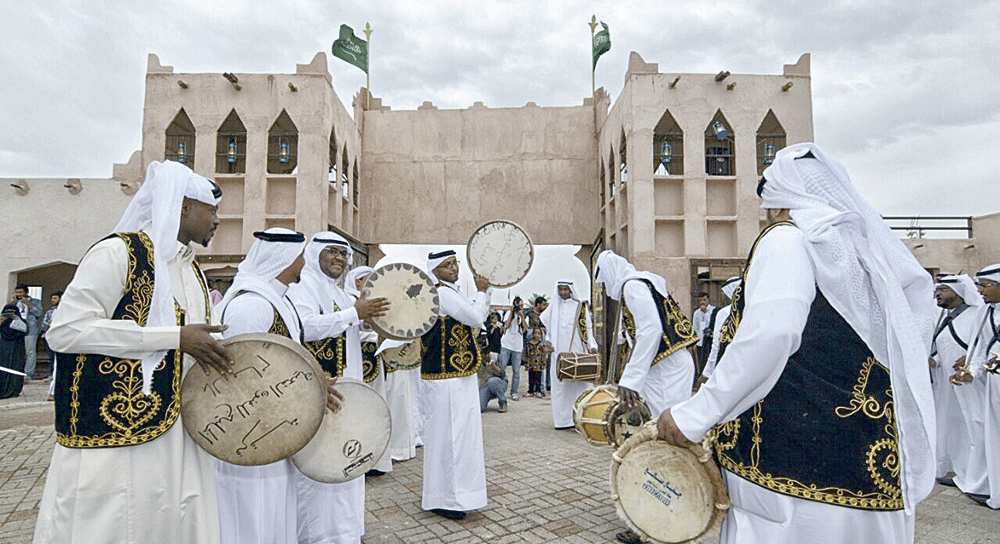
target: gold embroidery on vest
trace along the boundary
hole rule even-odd
[[[454,349],[454,353],[450,356],[449,361],[452,367],[461,372],[467,372],[472,369],[476,360],[475,356],[469,348],[472,341],[469,332],[470,328],[460,323],[456,323],[451,330],[451,337],[448,341],[448,345]]]

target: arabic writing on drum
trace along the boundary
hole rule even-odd
[[[240,380],[244,374],[253,377],[254,381],[264,384],[245,397],[233,402],[221,402],[215,406],[215,411],[204,428],[197,432],[210,446],[227,438],[230,431],[239,431],[246,428],[247,422],[255,420],[239,441],[234,443],[233,453],[240,457],[247,448],[257,449],[260,442],[285,425],[295,426],[299,424],[298,418],[283,418],[262,426],[262,419],[257,413],[262,410],[267,416],[271,404],[266,401],[279,399],[286,395],[294,395],[307,387],[314,387],[306,383],[315,381],[316,377],[313,372],[302,370],[293,370],[290,374],[284,373],[275,377],[269,361],[258,354],[259,362],[255,362],[237,371],[231,376],[221,376],[205,384],[203,390],[214,398],[222,395],[222,391],[231,389],[226,386],[230,380]]]
[[[519,227],[507,222],[493,222],[485,225],[475,232],[469,243],[469,251],[470,267],[477,273],[487,278],[492,285],[504,286],[515,283],[524,277],[531,265],[532,257],[531,241]]]
[[[651,472],[648,468],[643,472],[647,477],[641,488],[659,501],[665,506],[669,506],[674,499],[680,499],[683,495],[671,487],[670,483],[661,478],[657,473]]]

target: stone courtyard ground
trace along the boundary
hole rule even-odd
[[[549,399],[523,398],[518,402],[511,401],[508,413],[496,413],[495,401],[483,416],[489,503],[484,510],[473,513],[459,523],[420,510],[421,472],[421,449],[416,458],[395,465],[392,473],[367,481],[365,543],[484,543],[497,544],[559,542],[584,544],[613,542],[615,533],[624,528],[609,497],[607,478],[611,449],[590,446],[574,432],[552,430]],[[54,440],[51,403],[45,402],[47,382],[29,382],[20,398],[0,400],[0,543],[30,543]],[[976,505],[955,489],[937,486],[933,495],[918,506],[916,540],[918,544],[1000,544],[1000,513]],[[717,542],[717,530],[702,537],[702,542]]]

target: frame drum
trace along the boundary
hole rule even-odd
[[[429,276],[417,267],[407,263],[392,263],[380,267],[370,274],[362,290],[363,296],[367,298],[386,297],[392,305],[384,316],[368,320],[374,330],[384,337],[396,340],[408,340],[420,337],[432,328],[438,318],[439,302],[437,290]]]
[[[336,414],[327,409],[321,426],[311,441],[291,458],[292,463],[307,477],[323,483],[342,483],[363,475],[376,464],[387,449],[391,433],[391,418],[388,405],[374,389],[356,380],[340,380],[334,388],[344,397],[342,409]]]
[[[723,514],[730,506],[727,490],[710,452],[697,445],[685,449],[655,439],[657,432],[655,421],[642,426],[640,432],[628,439],[614,454],[610,469],[611,496],[616,505],[618,515],[642,540],[660,544],[688,542],[702,535],[721,519]]]
[[[289,457],[305,446],[320,427],[328,394],[325,376],[313,357],[299,344],[285,337],[266,333],[234,336],[222,342],[234,359],[233,375],[223,375],[213,368],[205,370],[199,364],[188,370],[182,385],[181,411],[184,428],[196,443],[214,457],[236,465],[264,465]]]
[[[513,222],[502,220],[486,222],[472,234],[467,245],[467,260],[472,271],[486,278],[491,286],[502,288],[510,287],[516,284],[526,276],[533,262],[533,245],[527,232]]]
[[[399,371],[411,370],[420,367],[421,363],[421,349],[422,343],[420,337],[411,342],[400,346],[386,349],[380,354],[384,361],[386,366],[394,370]]]

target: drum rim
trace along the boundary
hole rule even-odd
[[[378,399],[385,405],[385,410],[389,417],[388,434],[388,438],[384,447],[380,453],[372,457],[375,461],[374,466],[388,450],[391,443],[392,429],[392,422],[391,411],[386,400],[372,387],[360,380],[353,378],[339,378],[336,386],[350,384],[352,388],[356,386],[361,386],[373,392]],[[298,451],[287,458],[296,468],[300,472],[308,478],[321,483],[344,483],[355,480],[359,477],[364,477],[364,472],[360,472],[355,476],[347,480],[335,480],[331,481],[319,480],[303,471],[296,459],[296,457],[305,446]],[[320,426],[314,434],[313,438],[319,433],[322,428],[322,423],[328,415],[333,415],[329,408],[325,408],[323,419]]]
[[[498,219],[485,222],[475,229],[469,239],[466,245],[466,258],[470,269],[474,274],[478,274],[473,265],[473,260],[470,253],[472,241],[478,232],[488,225],[496,223],[506,223],[511,225],[523,233],[528,242],[529,252],[529,259],[527,268],[522,276],[513,282],[505,284],[489,284],[493,287],[500,288],[508,288],[514,286],[525,278],[532,268],[534,259],[534,244],[528,232],[518,224],[512,221],[504,219]]]
[[[273,343],[289,349],[300,356],[311,367],[318,377],[317,382],[323,393],[319,408],[324,415],[319,418],[319,423],[313,431],[309,439],[293,453],[282,459],[288,459],[306,446],[321,425],[327,409],[325,403],[327,395],[326,375],[319,363],[304,346],[286,337],[270,333],[246,333],[223,339],[219,342],[224,347],[239,343],[256,341]],[[249,465],[239,464],[229,460],[219,458],[203,446],[193,437],[188,429],[188,422],[192,421],[190,417],[183,418],[184,409],[187,403],[183,394],[184,386],[190,373],[186,373],[181,383],[180,389],[181,393],[181,401],[182,427],[199,448],[215,459],[239,466],[261,466],[269,463],[263,463],[259,465]]]
[[[420,337],[431,329],[436,323],[439,318],[440,308],[440,299],[436,286],[428,274],[418,267],[409,263],[401,262],[390,263],[380,266],[370,273],[361,290],[364,295],[370,294],[372,279],[376,277],[382,271],[392,267],[394,270],[400,268],[415,271],[430,287],[434,297],[435,302],[432,310],[432,315],[427,324],[426,330],[415,336],[410,337],[388,330],[377,321],[381,318],[375,318],[366,320],[377,333],[382,336],[394,340],[412,340]]]

